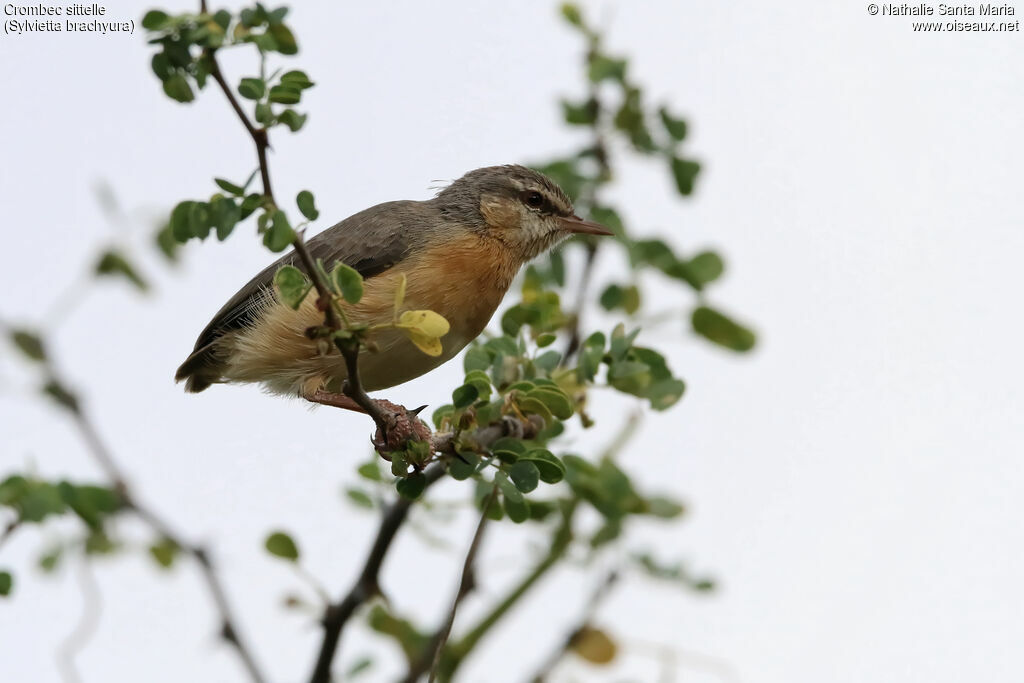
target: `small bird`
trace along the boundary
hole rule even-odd
[[[349,320],[375,325],[393,320],[395,294],[404,274],[406,282],[405,309],[432,310],[447,319],[451,330],[441,338],[442,352],[436,356],[426,355],[396,328],[373,332],[374,351],[361,349],[358,368],[366,391],[390,388],[428,372],[453,357],[483,331],[522,265],[573,233],[612,235],[605,227],[578,217],[568,196],[548,176],[519,165],[503,165],[472,170],[427,201],[389,201],[361,211],[312,238],[306,246],[314,259],[321,259],[329,270],[337,260],[357,270],[364,279],[364,294],[357,305],[342,304]],[[356,409],[340,392],[348,373],[342,354],[304,333],[308,328],[323,324],[324,314],[316,305],[316,296],[307,296],[297,311],[277,300],[273,282],[274,273],[284,264],[304,269],[293,252],[261,271],[220,309],[199,336],[193,351],[176,372],[176,381],[185,381],[186,392],[200,392],[215,383],[258,383],[271,393],[303,397],[309,401]]]

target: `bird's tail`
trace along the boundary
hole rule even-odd
[[[185,391],[191,393],[198,393],[205,390],[214,383],[222,381],[224,362],[217,352],[216,341],[195,350],[180,366],[175,375],[175,382],[185,381]]]

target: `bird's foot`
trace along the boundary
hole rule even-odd
[[[417,416],[423,407],[411,411],[402,406],[383,399],[373,399],[383,414],[386,427],[382,435],[379,427],[373,439],[373,445],[379,452],[384,453],[401,449],[410,441],[429,441],[433,431]]]

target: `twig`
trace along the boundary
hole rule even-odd
[[[563,520],[553,535],[548,553],[513,588],[508,595],[492,608],[464,637],[447,647],[448,664],[447,675],[452,677],[467,655],[476,647],[479,642],[539,580],[547,574],[561,559],[572,540],[572,528],[573,520],[578,503],[578,498],[569,502],[563,512]]]
[[[210,48],[206,53],[210,62],[211,75],[219,86],[235,112],[252,139],[256,148],[264,194],[270,201],[276,205],[272,190],[266,151],[269,147],[268,133],[265,128],[257,128],[249,119],[224,77],[216,58],[216,50]]]
[[[357,608],[379,593],[379,574],[384,560],[398,531],[405,522],[413,501],[401,497],[384,511],[376,537],[361,572],[350,589],[339,601],[328,606],[323,617],[324,634],[318,656],[309,683],[329,683],[330,671],[343,630]],[[501,437],[518,434],[531,439],[542,426],[534,422],[527,424],[510,421],[505,422],[482,428],[471,434],[462,436],[465,442],[472,443],[482,450]],[[432,436],[432,448],[438,453],[454,453],[455,434],[443,433]],[[424,474],[428,488],[445,475],[445,464],[438,462],[426,467]]]
[[[94,634],[99,622],[101,607],[101,596],[95,577],[92,573],[87,556],[83,557],[79,573],[79,582],[83,599],[82,611],[78,622],[71,633],[67,636],[58,649],[57,660],[63,679],[69,683],[78,683],[82,680],[74,663],[74,658],[84,647]]]
[[[221,618],[221,635],[236,651],[254,683],[263,683],[265,679],[248,647],[241,640],[225,591],[205,548],[187,542],[178,534],[157,514],[139,502],[130,490],[123,473],[112,457],[111,452],[82,408],[78,399],[62,404],[69,410],[78,429],[88,448],[121,496],[125,507],[146,522],[156,533],[170,541],[182,551],[195,559]]]
[[[327,607],[323,619],[324,634],[319,654],[310,679],[311,683],[327,683],[331,680],[330,669],[343,630],[347,622],[358,607],[380,592],[379,583],[379,573],[384,560],[394,538],[407,516],[414,501],[399,497],[383,514],[377,535],[358,578],[341,600]],[[444,476],[446,467],[440,463],[436,463],[423,471],[428,487]]]
[[[569,339],[562,362],[567,363],[578,350],[582,341],[580,332],[582,315],[585,308],[589,286],[596,259],[598,244],[594,242],[587,242],[586,260],[579,284],[575,306],[575,312],[572,317],[572,326]]]
[[[421,656],[412,666],[402,683],[414,683],[429,669],[428,683],[433,683],[442,665],[442,655],[450,635],[460,602],[475,588],[475,561],[482,541],[484,529],[489,518],[488,513],[497,496],[498,487],[496,482],[490,493],[483,503],[479,520],[464,561],[459,585],[444,623],[435,634]]]
[[[8,523],[4,528],[2,533],[0,533],[0,548],[12,537],[14,533],[21,525],[21,519],[15,518]]]
[[[579,637],[590,625],[599,606],[606,598],[618,580],[619,574],[618,569],[612,569],[598,585],[588,601],[583,614],[577,625],[566,637],[559,646],[545,661],[531,680],[531,683],[544,683],[547,677],[576,642]]]

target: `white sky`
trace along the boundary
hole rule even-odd
[[[715,597],[699,598],[630,579],[601,611],[603,623],[634,643],[661,643],[685,653],[676,680],[723,681],[720,662],[743,683],[899,681],[1017,681],[1024,675],[1021,520],[1021,292],[1024,54],[1020,34],[914,34],[907,18],[869,16],[864,2],[588,3],[610,28],[610,47],[630,54],[634,75],[691,120],[689,150],[706,163],[694,201],[677,204],[661,167],[629,164],[613,191],[632,225],[689,249],[713,245],[727,255],[729,270],[711,300],[757,325],[762,345],[749,359],[718,352],[669,327],[647,339],[666,348],[690,390],[676,410],[651,418],[625,459],[649,487],[668,488],[689,500],[693,515],[679,526],[638,529],[665,557],[685,557],[723,582]],[[275,681],[304,679],[320,634],[278,605],[283,592],[300,584],[259,548],[267,529],[280,526],[296,533],[310,569],[336,592],[350,583],[375,523],[340,500],[337,490],[366,456],[367,421],[271,399],[250,388],[221,388],[187,397],[169,379],[212,311],[270,257],[243,229],[228,242],[189,248],[177,272],[145,258],[158,290],[145,300],[114,284],[95,294],[60,327],[56,350],[141,493],[191,537],[211,540],[248,636]],[[382,200],[429,197],[428,185],[478,166],[544,158],[578,143],[559,122],[554,97],[579,94],[578,39],[556,20],[553,3],[301,3],[291,18],[303,52],[296,62],[318,82],[303,102],[313,114],[301,135],[276,134],[272,167],[279,196],[313,189],[326,224]],[[4,319],[36,321],[97,246],[113,237],[141,241],[142,221],[113,229],[96,204],[94,185],[104,179],[136,217],[156,215],[176,199],[209,193],[211,175],[243,178],[253,165],[251,147],[220,95],[211,90],[192,106],[177,105],[160,94],[142,36],[0,36],[0,197],[6,266],[0,271]],[[163,578],[141,557],[96,563],[104,606],[97,634],[77,659],[84,681],[242,681],[233,653],[211,642],[215,620],[195,572],[186,566]],[[54,652],[82,610],[74,570],[46,579],[28,569],[45,542],[32,531],[7,543],[0,564],[16,569],[16,594],[0,607],[0,652],[6,681],[57,681]],[[464,672],[466,681],[511,682],[532,671],[580,610],[591,584],[568,570],[544,584],[531,604],[495,632]],[[31,377],[5,355],[0,359],[3,472],[33,463],[47,476],[96,476],[68,423],[25,394]],[[405,534],[387,566],[386,584],[400,608],[433,622],[451,594],[471,519],[452,530],[453,552],[436,553]],[[525,534],[505,530],[483,558],[484,596],[493,598],[514,575]],[[409,405],[440,404],[461,374],[456,362],[387,395]],[[657,664],[635,645],[610,676],[578,665],[564,668],[562,680],[655,680]],[[596,409],[603,429],[580,438],[577,450],[596,449],[631,403],[609,398]],[[389,653],[375,638],[345,639],[340,665],[373,648]],[[108,14],[138,18],[150,4],[113,0]],[[240,77],[243,62],[224,60],[229,75]],[[621,272],[622,264],[608,258],[602,272]],[[667,287],[657,309],[677,303]]]

